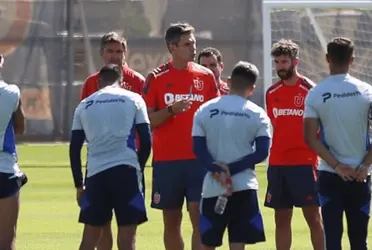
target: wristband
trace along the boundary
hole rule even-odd
[[[331,167],[335,170],[340,163],[338,161],[335,165],[331,166]]]

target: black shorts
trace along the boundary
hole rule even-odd
[[[93,226],[103,226],[112,220],[113,210],[115,214],[118,226],[133,225],[138,225],[147,221],[147,217],[143,193],[140,187],[142,174],[135,168],[125,165],[119,165],[103,171],[87,178],[85,183],[86,187],[81,204],[81,210],[79,218],[79,222]]]
[[[0,199],[4,199],[16,195],[19,191],[22,185],[22,181],[21,181],[20,177],[17,176],[13,174],[7,173],[0,173]]]
[[[223,235],[227,227],[228,230],[229,242],[234,243],[253,244],[265,241],[265,235],[262,217],[259,206],[256,190],[246,190],[233,193],[232,197],[229,197],[225,212],[221,215],[215,213],[214,208],[218,197],[208,198],[203,198],[200,205],[201,214],[200,217],[200,228],[201,238],[203,245],[211,247],[217,247],[222,245]]]
[[[268,184],[265,202],[265,206],[276,209],[300,207],[315,205],[319,206],[319,201],[316,184],[317,178],[317,171],[312,165],[301,165],[299,166],[269,166],[267,173]]]

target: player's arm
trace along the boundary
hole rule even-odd
[[[304,136],[306,144],[320,157],[330,166],[334,168],[340,163],[337,160],[322,142],[318,135],[319,127],[320,129],[319,117],[316,109],[314,103],[312,93],[311,91],[307,96],[305,101],[304,124]]]
[[[372,147],[370,147],[362,162],[358,168],[356,179],[359,181],[365,181],[365,178],[369,175],[367,174],[372,173]],[[371,102],[368,114],[369,126],[372,126],[370,125],[372,118],[372,104]],[[370,129],[368,126],[367,129]]]
[[[139,139],[139,144],[140,146],[138,152],[137,151],[138,160],[142,170],[143,170],[149,157],[151,151],[152,143],[152,138],[151,133],[150,122],[145,102],[144,101],[140,96],[137,105],[137,110],[135,119],[136,129]]]
[[[81,123],[80,114],[80,104],[76,109],[74,115],[72,129],[71,133],[69,149],[70,165],[73,177],[75,187],[78,188],[82,188],[83,186],[83,177],[81,159],[81,149],[82,149],[85,138],[85,134]]]
[[[262,162],[268,157],[271,143],[271,127],[270,120],[266,113],[263,110],[259,117],[258,122],[258,129],[256,134],[255,143],[255,150],[254,152],[243,157],[239,160],[232,163],[228,164],[229,169],[232,176],[243,171],[247,169],[255,169],[255,165]],[[247,128],[250,129],[252,128]]]
[[[21,98],[20,95],[20,91],[18,87],[14,85],[17,89],[16,94],[16,100],[14,108],[14,112],[12,116],[14,132],[18,135],[23,134],[25,129],[25,123],[24,114],[22,108]]]
[[[206,137],[203,125],[202,113],[200,107],[195,114],[194,117],[192,132],[193,144],[193,151],[196,156],[197,159],[201,164],[203,166],[210,172],[217,173],[219,173],[224,170],[219,166],[213,163],[215,162],[207,147],[207,144]]]
[[[145,101],[146,101],[148,114],[149,114],[149,118],[151,123],[151,127],[153,128],[158,126],[165,122],[168,118],[172,116],[172,113],[168,111],[170,110],[167,108],[159,110],[157,109],[158,105],[157,98],[158,93],[157,95],[156,77],[154,73],[150,73],[147,78],[143,92],[143,96]]]

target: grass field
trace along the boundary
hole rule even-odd
[[[64,145],[49,146],[45,145],[21,145],[19,151],[20,165],[29,177],[29,182],[22,191],[21,198],[21,209],[18,229],[17,250],[69,250],[78,249],[79,243],[83,226],[77,223],[78,209],[75,200],[75,191],[73,187],[73,181],[68,162],[68,147]],[[149,222],[139,228],[137,239],[137,250],[159,250],[164,249],[162,242],[162,219],[159,211],[148,208]],[[306,250],[311,248],[308,230],[300,210],[296,209],[293,224],[293,241],[292,250]],[[274,234],[273,211],[262,206],[267,242],[246,248],[254,250],[264,250],[275,249],[274,240]],[[260,194],[261,204],[263,204],[264,191],[266,187],[265,168],[262,166],[257,169],[260,186]],[[183,224],[183,234],[187,250],[190,248],[191,227],[187,219]],[[147,188],[151,186],[151,168],[147,168],[146,175]],[[344,236],[344,248],[349,249],[346,239],[346,230]],[[228,249],[226,239],[221,249]],[[369,238],[372,239],[372,227],[370,226]],[[146,197],[150,197],[150,188],[148,188]],[[150,202],[148,198],[146,203],[149,208]]]

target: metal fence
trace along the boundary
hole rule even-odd
[[[102,65],[99,54],[99,38],[106,32],[113,30],[122,34],[128,39],[129,53],[126,59],[129,65],[144,75],[169,58],[163,39],[164,31],[171,22],[187,21],[197,28],[198,49],[207,46],[214,46],[221,50],[224,57],[225,67],[224,76],[228,75],[232,67],[238,60],[250,58],[250,52],[261,49],[260,26],[260,1],[234,0],[227,1],[222,0],[111,0],[4,0],[0,2],[0,53],[5,54],[5,65],[1,72],[2,77],[6,82],[17,84],[20,88],[26,119],[26,133],[22,140],[45,141],[67,140],[73,110],[78,103],[81,86],[86,77]],[[262,102],[262,93],[257,95],[257,103]]]
[[[225,66],[223,76],[227,77],[236,61],[247,60],[255,63],[263,73],[263,38],[261,0],[100,0],[1,0],[0,5],[0,53],[5,54],[5,65],[1,72],[3,79],[20,87],[26,118],[26,134],[22,140],[45,141],[64,140],[68,138],[72,114],[79,100],[81,86],[87,76],[97,70],[102,64],[99,53],[99,39],[105,33],[114,29],[128,39],[129,52],[126,59],[130,66],[144,75],[169,58],[163,39],[164,32],[170,23],[180,21],[187,21],[196,28],[198,50],[208,46],[216,47],[222,52]],[[314,22],[304,9],[290,10],[273,10],[271,18],[273,41],[285,37],[298,41],[303,49],[300,70],[317,80],[328,70],[324,63],[324,52],[319,32],[314,29]],[[362,47],[356,52],[362,59],[353,71],[365,80],[371,80],[368,66],[371,57],[365,49],[369,48],[372,32],[369,32],[370,11],[363,10],[358,12],[342,12],[338,10],[314,10],[315,16],[326,40],[339,33],[357,38],[357,45]],[[263,85],[261,77],[252,100],[263,107]]]

